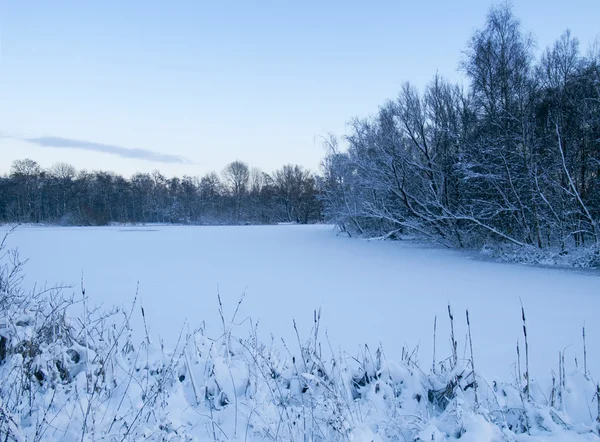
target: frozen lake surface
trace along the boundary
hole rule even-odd
[[[152,338],[161,337],[169,347],[174,345],[185,321],[192,330],[205,321],[209,333],[218,333],[219,323],[217,295],[219,290],[228,316],[233,312],[242,293],[247,293],[238,315],[238,322],[248,317],[260,322],[259,331],[263,340],[285,338],[289,345],[297,345],[292,323],[295,318],[304,338],[312,326],[314,309],[322,309],[322,332],[326,331],[333,348],[356,354],[364,343],[372,349],[382,342],[388,359],[400,359],[403,347],[412,350],[417,346],[420,361],[428,369],[432,359],[433,321],[437,314],[437,356],[450,355],[447,303],[451,303],[455,313],[460,355],[465,351],[465,308],[470,310],[476,364],[481,372],[491,378],[513,374],[517,340],[522,338],[520,299],[526,308],[530,344],[532,377],[549,377],[551,368],[557,371],[558,352],[567,346],[568,365],[574,367],[575,356],[582,363],[582,326],[586,324],[589,364],[597,378],[600,373],[600,278],[597,273],[538,268],[489,262],[472,258],[464,253],[406,242],[372,242],[335,235],[330,226],[285,226],[201,227],[156,226],[94,228],[38,227],[20,227],[9,239],[9,245],[18,247],[23,258],[28,258],[26,283],[70,284],[77,295],[82,272],[91,302],[95,304],[130,306],[138,285]],[[136,313],[134,319],[135,333],[142,337],[141,315]],[[240,325],[238,336],[245,336],[247,323]]]

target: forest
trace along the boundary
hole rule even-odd
[[[315,175],[300,166],[288,164],[270,175],[239,161],[235,161],[227,165],[220,175],[213,171],[200,178],[190,176],[167,178],[158,171],[151,173],[137,173],[128,179],[114,173],[102,171],[78,171],[68,163],[57,163],[47,170],[31,159],[14,161],[9,175],[0,179],[0,221],[24,223],[47,223],[65,225],[105,225],[111,223],[239,224],[261,224],[283,222],[308,223],[320,220],[321,206],[318,200]]]
[[[323,198],[325,217],[343,227],[350,234],[390,237],[416,233],[451,247],[479,247],[485,244],[511,244],[518,247],[557,248],[562,250],[582,246],[598,246],[600,239],[600,48],[598,42],[583,53],[578,40],[567,30],[536,59],[534,40],[523,29],[508,4],[492,7],[482,29],[475,31],[465,49],[460,67],[468,86],[462,87],[435,75],[423,92],[408,83],[404,84],[397,98],[382,105],[375,117],[352,120],[349,135],[339,142],[334,135],[328,138],[324,170]]]

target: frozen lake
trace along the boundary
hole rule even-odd
[[[424,368],[431,366],[434,316],[438,316],[437,357],[450,355],[447,303],[451,303],[455,312],[460,355],[464,353],[465,335],[464,310],[469,307],[477,368],[489,377],[503,376],[514,372],[516,342],[522,335],[520,316],[520,298],[527,310],[532,377],[548,377],[551,369],[557,370],[558,351],[569,346],[566,355],[570,367],[574,367],[575,355],[582,364],[582,325],[587,327],[588,360],[594,374],[600,374],[600,278],[597,273],[538,268],[489,262],[471,258],[463,253],[404,242],[372,242],[336,236],[328,226],[177,227],[172,226],[94,228],[20,227],[9,239],[9,245],[18,247],[23,258],[28,258],[26,283],[71,284],[77,294],[82,272],[89,297],[96,304],[130,306],[138,285],[152,338],[161,336],[169,346],[174,344],[185,321],[193,329],[206,320],[208,331],[216,333],[219,326],[217,291],[221,294],[227,314],[231,314],[244,290],[247,294],[238,316],[238,322],[248,317],[260,321],[259,331],[263,339],[284,337],[290,346],[297,347],[292,322],[294,318],[305,337],[312,325],[314,308],[322,308],[322,330],[327,332],[333,348],[356,354],[365,342],[373,349],[381,341],[389,359],[399,359],[403,346],[411,350],[419,345],[419,358]],[[142,336],[141,314],[135,313],[134,324],[137,335]],[[247,323],[240,326],[239,336],[246,336]]]

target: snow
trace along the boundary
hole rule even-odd
[[[371,242],[336,236],[329,226],[282,226],[262,227],[185,227],[161,226],[90,228],[25,227],[10,236],[9,246],[19,246],[23,257],[29,257],[25,287],[41,280],[70,282],[76,285],[83,271],[88,300],[63,313],[60,298],[50,291],[29,303],[20,291],[1,286],[0,335],[5,351],[0,362],[0,433],[7,432],[7,440],[159,440],[182,441],[245,440],[453,441],[600,441],[596,382],[582,371],[581,324],[587,322],[588,361],[592,375],[596,375],[598,331],[593,315],[597,312],[598,274],[501,264],[479,260],[462,253],[430,247],[413,242]],[[532,373],[530,394],[524,389],[525,379],[512,377],[515,345],[522,332],[520,301],[526,306]],[[82,322],[72,314],[99,302],[124,305],[132,320],[119,313],[111,318],[114,328],[92,319]],[[456,362],[450,360],[447,302],[452,303],[459,353]],[[474,344],[473,361],[467,352],[463,312],[468,306]],[[147,339],[140,309],[131,307],[139,279],[139,291],[151,337]],[[568,346],[565,375],[550,379],[550,371],[558,372],[558,352]],[[432,317],[437,316],[437,369],[432,372]],[[419,344],[421,363],[417,365],[411,350]],[[5,282],[11,267],[0,267]],[[331,342],[333,355],[322,349]],[[578,356],[578,369],[569,359]],[[284,336],[285,343],[269,336]],[[296,318],[300,336],[294,335]],[[323,319],[312,307],[321,308]],[[262,321],[257,334],[256,319]]]
[[[313,324],[313,310],[321,308],[322,324],[333,347],[356,355],[365,343],[374,348],[381,342],[388,358],[400,361],[403,350],[412,351],[418,346],[419,359],[424,366],[431,366],[433,341],[433,321],[437,314],[437,354],[447,356],[450,350],[447,304],[452,304],[460,356],[466,351],[464,311],[469,308],[476,366],[490,378],[513,379],[517,340],[522,339],[521,300],[527,315],[532,377],[549,378],[551,369],[558,371],[558,352],[566,348],[567,369],[574,368],[574,359],[583,364],[581,332],[586,324],[588,366],[595,377],[600,379],[600,323],[596,320],[600,306],[600,273],[540,268],[485,261],[458,251],[442,249],[408,241],[398,242],[366,241],[335,235],[330,225],[302,226],[298,225],[219,227],[151,226],[134,227],[21,227],[9,237],[9,247],[18,246],[22,257],[28,258],[26,283],[71,284],[77,296],[82,273],[90,303],[128,306],[133,301],[139,281],[139,292],[151,336],[173,347],[186,321],[185,330],[199,327],[204,320],[208,331],[219,331],[217,292],[221,297],[227,314],[232,314],[242,294],[246,294],[237,317],[240,321],[249,317],[260,322],[259,330],[264,340],[271,334],[293,345],[297,341],[292,323],[295,318],[303,338]],[[144,335],[141,315],[135,314],[132,325],[139,339]]]

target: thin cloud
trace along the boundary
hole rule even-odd
[[[175,155],[160,153],[145,149],[135,148],[130,148],[119,146],[66,138],[60,137],[34,137],[32,138],[25,138],[25,140],[41,147],[78,149],[83,150],[105,153],[119,156],[123,158],[130,158],[165,163],[170,163],[189,164],[193,162],[185,157]]]

